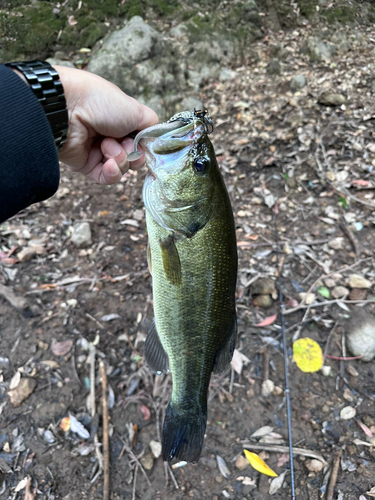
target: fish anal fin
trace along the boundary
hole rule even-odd
[[[235,315],[234,317],[233,324],[226,341],[223,347],[217,352],[213,370],[213,373],[220,373],[226,369],[230,363],[232,358],[235,347],[237,331],[237,320]]]
[[[145,343],[145,357],[147,362],[151,369],[159,373],[169,372],[169,367],[168,356],[165,351],[160,341],[156,326],[155,319],[154,318],[149,328]]]
[[[161,240],[160,239],[160,244],[162,256],[163,265],[165,274],[169,282],[173,285],[177,285],[181,284],[181,264],[179,256],[174,237],[171,235],[166,238]]]

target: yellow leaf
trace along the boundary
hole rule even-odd
[[[247,450],[243,450],[246,457],[254,469],[261,473],[272,477],[276,477],[278,476],[256,453],[250,452]]]
[[[302,338],[297,340],[293,344],[293,358],[297,365],[299,369],[303,372],[310,373],[318,371],[323,365],[323,354],[321,348],[317,342],[309,338]]]

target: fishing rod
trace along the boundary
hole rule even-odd
[[[278,271],[278,284],[279,290],[280,312],[283,346],[284,361],[285,381],[285,388],[287,412],[288,441],[289,443],[290,466],[291,478],[291,496],[292,500],[296,500],[295,491],[295,479],[294,474],[293,451],[292,429],[291,422],[291,414],[290,393],[288,369],[288,357],[286,337],[285,320],[284,312],[285,308],[283,295],[281,281],[281,268],[280,257],[279,236],[277,226],[278,205],[276,203],[274,213],[274,219],[275,237]]]

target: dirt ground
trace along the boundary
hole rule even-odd
[[[309,28],[287,34],[270,34],[249,49],[249,57],[234,80],[207,84],[201,94],[216,126],[212,138],[233,205],[239,249],[238,300],[238,351],[247,357],[240,375],[231,369],[211,380],[206,437],[199,463],[166,470],[162,461],[151,453],[150,442],[160,442],[160,427],[171,390],[170,376],[158,377],[150,371],[143,359],[144,339],[153,316],[150,276],[146,259],[147,238],[141,192],[145,171],[129,172],[120,184],[103,188],[63,169],[60,189],[53,198],[26,210],[0,227],[0,280],[22,300],[18,310],[0,296],[0,499],[94,500],[103,498],[103,477],[98,468],[98,442],[102,443],[101,390],[98,360],[104,361],[110,388],[110,498],[153,500],[208,499],[269,499],[270,478],[237,460],[245,447],[260,454],[279,475],[286,470],[285,479],[274,498],[290,498],[289,454],[271,451],[268,446],[287,445],[285,383],[280,317],[267,327],[254,326],[279,311],[279,300],[268,296],[268,309],[255,294],[259,278],[271,278],[277,288],[277,256],[275,243],[274,212],[278,206],[276,224],[279,232],[291,392],[293,446],[309,450],[310,455],[294,457],[296,497],[301,500],[326,498],[327,486],[337,454],[341,452],[333,499],[362,500],[374,497],[375,475],[375,414],[374,363],[344,359],[352,356],[345,345],[345,328],[352,313],[359,308],[375,313],[375,233],[375,132],[375,95],[370,88],[375,75],[373,52],[375,31],[371,26],[342,31],[350,42],[346,50],[337,53],[331,61],[311,63],[298,49]],[[292,342],[299,337],[310,337],[318,342],[327,356],[324,361],[325,369],[311,374],[301,372],[292,360]],[[80,249],[71,242],[72,226],[85,220],[91,224],[92,244]],[[269,74],[270,53],[275,45],[284,49],[280,74]],[[90,357],[95,356],[96,416],[91,417],[90,388]],[[19,375],[30,395],[18,406],[9,396],[9,389],[18,390]],[[289,86],[294,75],[305,75],[308,84],[295,94]],[[360,288],[347,285],[351,273],[367,279],[373,285]],[[343,95],[338,105],[325,105],[321,92]],[[33,245],[37,252],[29,261],[18,261],[18,252]],[[249,438],[256,430],[266,425],[274,428],[266,436]],[[268,397],[262,390],[263,380],[271,380],[275,387]],[[317,467],[310,453],[320,454],[327,463]],[[354,418],[342,419],[345,406],[355,410]],[[300,293],[313,292],[312,303],[307,306]],[[230,473],[218,468],[217,455],[225,461]],[[26,476],[31,477],[30,492],[24,489]],[[73,430],[63,431],[68,416]],[[337,299],[337,285],[347,288]]]

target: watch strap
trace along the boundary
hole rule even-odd
[[[22,73],[26,79],[31,89],[39,101],[43,108],[50,125],[54,137],[57,150],[61,149],[67,138],[68,130],[68,114],[63,87],[57,72],[48,62],[36,60],[25,62],[13,62],[5,64],[9,67],[16,69]]]

